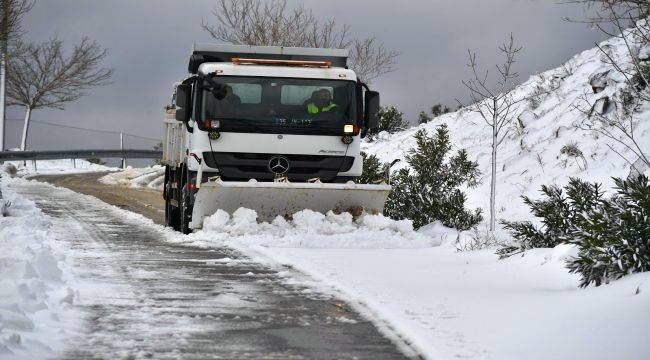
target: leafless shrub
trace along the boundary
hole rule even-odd
[[[395,70],[399,51],[388,49],[373,36],[362,39],[354,38],[351,33],[351,28],[348,24],[339,25],[332,17],[323,22],[318,20],[311,10],[300,4],[294,7],[288,6],[287,0],[217,0],[215,9],[216,25],[202,23],[203,29],[215,39],[233,44],[331,48],[350,48],[350,66],[363,81],[370,82],[380,76]]]
[[[650,160],[644,151],[638,138],[636,132],[640,120],[632,113],[628,113],[621,108],[608,112],[593,111],[593,106],[587,109],[584,105],[590,106],[588,98],[584,95],[580,101],[573,107],[582,113],[582,118],[574,123],[574,126],[579,129],[592,132],[599,136],[604,137],[608,142],[606,146],[629,164],[632,168],[636,168],[635,164],[638,160],[646,166],[650,166]],[[615,148],[615,143],[632,153],[633,157],[626,156],[620,151]]]
[[[25,150],[30,119],[32,110],[45,108],[64,109],[65,105],[86,95],[86,91],[93,87],[108,84],[113,71],[100,65],[106,56],[107,51],[101,48],[99,44],[84,37],[73,49],[70,55],[66,56],[63,49],[63,42],[55,38],[40,44],[26,44],[19,41],[15,53],[10,59],[8,64],[9,70],[7,74],[7,105],[23,106],[26,111],[20,150]]]
[[[543,89],[541,85],[537,84],[534,88],[532,94],[528,100],[530,109],[533,110],[537,109],[541,104],[542,100],[540,91]]]
[[[503,63],[496,66],[497,74],[495,81],[491,83],[489,76],[489,71],[480,71],[477,63],[475,52],[468,50],[469,60],[467,65],[472,73],[472,78],[461,83],[468,89],[472,103],[468,108],[480,115],[483,121],[487,124],[491,131],[491,179],[490,202],[490,231],[494,231],[496,222],[495,205],[497,161],[497,153],[499,147],[513,128],[512,124],[520,104],[530,100],[523,96],[515,98],[514,91],[519,74],[512,68],[516,61],[516,57],[523,48],[515,44],[514,36],[511,34],[507,42],[498,47],[504,58]]]
[[[540,153],[536,153],[536,158],[537,162],[540,167],[540,168],[544,173],[544,169],[545,163],[543,161],[543,159]]]
[[[573,142],[563,146],[560,150],[560,154],[564,155],[569,158],[573,158],[575,161],[577,166],[582,170],[586,170],[587,166],[587,162],[582,151],[579,148],[577,143]],[[566,167],[566,162],[565,165]]]
[[[575,62],[570,60],[570,61],[565,62],[562,66],[562,72],[559,77],[560,79],[564,79],[574,74],[576,69],[576,65]]]
[[[454,244],[457,252],[475,251],[499,246],[504,243],[497,235],[494,231],[490,230],[489,227],[475,227],[467,235],[459,235],[456,239]]]

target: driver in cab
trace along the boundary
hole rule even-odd
[[[325,89],[320,89],[313,92],[311,97],[308,101],[306,105],[307,111],[310,115],[313,115],[332,112],[338,105],[332,101],[332,95],[329,90]]]

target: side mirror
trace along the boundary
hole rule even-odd
[[[191,84],[182,84],[177,86],[176,91],[175,103],[177,107],[175,115],[176,120],[186,123],[189,121],[191,113]]]
[[[364,108],[365,123],[368,129],[376,129],[379,124],[379,118],[378,114],[380,109],[380,96],[378,92],[374,91],[366,91],[365,94],[365,110]]]

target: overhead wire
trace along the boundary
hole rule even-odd
[[[121,134],[137,138],[154,141],[163,141],[159,138],[153,138],[134,134],[122,131],[86,128],[77,126],[60,124],[39,120],[30,120],[30,122],[42,124],[52,126],[73,129],[92,132],[98,133]],[[11,118],[6,118],[6,120],[15,121],[23,121],[23,119]]]

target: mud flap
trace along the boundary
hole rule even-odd
[[[202,184],[196,195],[190,227],[197,230],[202,227],[203,219],[214,214],[219,208],[231,214],[240,207],[256,210],[260,221],[271,221],[277,216],[290,215],[305,209],[325,213],[330,210],[346,211],[350,209],[361,209],[370,213],[381,213],[387,198],[391,189],[390,185],[355,184],[350,182],[344,184],[322,183],[259,182],[252,180],[248,182],[227,182],[216,180]]]

